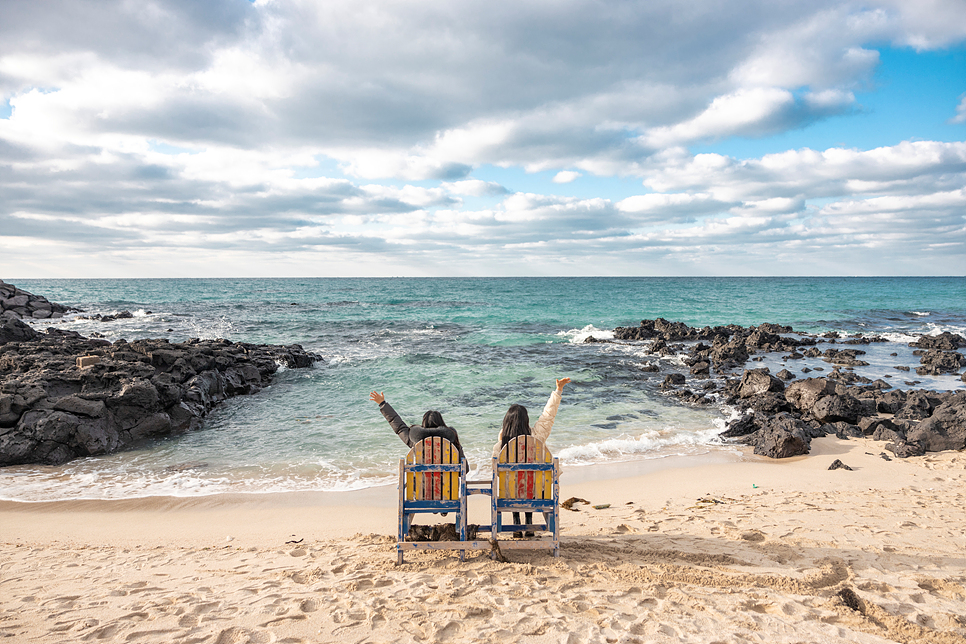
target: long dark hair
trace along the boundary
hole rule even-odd
[[[431,428],[444,427],[446,426],[442,416],[440,412],[435,410],[430,410],[425,412],[422,419],[422,426],[427,429]]]
[[[506,445],[509,441],[520,436],[524,436],[531,435],[531,432],[527,410],[524,406],[517,404],[512,404],[506,413],[503,420],[501,432],[501,447]]]

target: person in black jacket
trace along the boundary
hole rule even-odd
[[[399,438],[410,448],[427,437],[440,437],[450,441],[457,448],[461,461],[466,459],[456,430],[446,425],[439,411],[431,410],[426,412],[423,416],[421,425],[409,425],[403,421],[399,415],[385,399],[383,393],[372,391],[369,399],[377,403],[381,412]]]

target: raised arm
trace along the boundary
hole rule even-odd
[[[396,434],[407,446],[412,447],[412,442],[410,438],[410,427],[406,424],[385,399],[383,393],[372,391],[370,395],[369,399],[377,403],[381,412]]]
[[[542,442],[546,442],[551,432],[555,417],[561,401],[562,393],[564,386],[570,382],[570,378],[556,379],[556,387],[550,396],[541,415],[532,429],[532,435]]]

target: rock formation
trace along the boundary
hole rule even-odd
[[[0,281],[0,322],[10,319],[20,319],[29,318],[36,319],[61,318],[66,312],[78,310],[59,304],[50,302],[44,297],[31,294],[1,280]]]
[[[819,337],[791,337],[793,328],[769,323],[745,328],[737,325],[697,328],[660,318],[642,321],[639,327],[619,327],[614,330],[615,341],[648,342],[647,352],[663,356],[682,355],[695,380],[709,378],[711,367],[726,380],[723,388],[710,384],[703,389],[714,390],[719,401],[744,411],[744,415],[729,423],[721,437],[754,446],[756,454],[779,458],[808,453],[810,439],[831,434],[842,437],[867,436],[887,442],[885,448],[901,458],[936,451],[966,448],[966,392],[899,391],[881,379],[873,382],[848,370],[854,366],[867,366],[862,349],[830,347],[823,351],[814,345],[824,342],[855,346],[887,341],[880,337],[849,336],[846,340],[832,331]],[[966,357],[957,350],[966,347],[966,337],[947,332],[934,336],[923,336],[911,344],[923,365],[915,370],[921,375],[957,374],[966,364]],[[733,369],[742,368],[755,353],[780,351],[788,354],[783,359],[820,358],[834,367],[826,377],[797,380],[787,369],[774,376],[766,369],[745,369],[740,379],[727,377]],[[710,404],[709,392],[696,394],[689,389],[676,389],[688,383],[683,373],[666,374],[659,388],[691,404]]]
[[[845,438],[852,436],[869,436],[873,439],[887,441],[885,448],[900,458],[935,451],[966,449],[966,392],[956,391],[942,393],[922,390],[902,391],[884,391],[890,386],[882,381],[863,385],[849,385],[827,378],[809,378],[790,384],[782,393],[790,411],[768,412],[760,401],[776,394],[763,389],[763,384],[748,395],[748,388],[732,383],[727,402],[745,410],[745,415],[729,423],[722,437],[755,446],[755,453],[778,458],[808,451],[807,445],[811,438],[832,434]],[[750,369],[741,380],[745,383],[762,377]],[[802,445],[802,432],[807,436]]]
[[[134,446],[143,441],[197,429],[212,407],[232,396],[255,393],[269,383],[280,364],[294,369],[308,367],[322,357],[304,351],[300,345],[277,346],[194,339],[175,344],[163,339],[112,342],[86,338],[77,333],[49,328],[41,334],[12,315],[4,317],[0,332],[0,465],[36,463],[59,464],[77,457],[109,453]]]

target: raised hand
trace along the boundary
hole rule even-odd
[[[571,382],[571,378],[567,377],[556,380],[556,385],[557,391],[563,392],[562,391],[565,385]]]
[[[379,392],[373,391],[370,395],[369,399],[379,404],[380,404],[386,400],[383,394]]]

